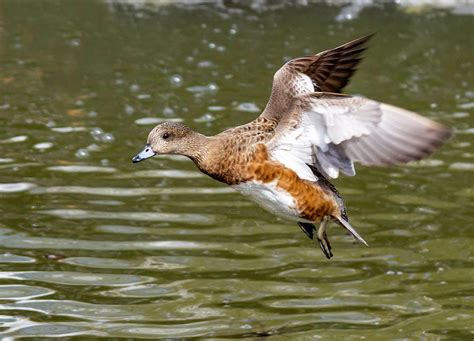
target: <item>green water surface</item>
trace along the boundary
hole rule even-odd
[[[323,4],[255,6],[229,2],[190,6],[136,2],[94,1],[26,1],[0,0],[0,338],[177,338],[232,339],[271,336],[271,340],[472,340],[474,336],[474,226],[473,222],[474,178],[474,15],[449,9],[376,3],[349,17],[339,16],[346,7]],[[369,249],[355,242],[338,227],[329,229],[335,257],[329,261],[296,225],[275,218],[227,187],[199,173],[188,159],[161,156],[133,166],[130,159],[144,144],[149,130],[161,120],[179,120],[207,135],[253,120],[266,105],[273,73],[287,58],[315,53],[372,32],[378,32],[347,91],[408,108],[452,127],[456,135],[431,158],[402,167],[380,168],[357,167],[357,178],[342,177],[335,182],[345,199],[352,223],[370,244]]]

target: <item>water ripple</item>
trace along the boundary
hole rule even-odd
[[[208,188],[204,187],[176,187],[154,188],[127,188],[105,187],[94,187],[72,186],[53,186],[49,187],[40,187],[35,189],[34,193],[38,194],[49,193],[61,193],[84,194],[126,197],[152,195],[174,195],[197,194],[220,194],[235,193],[234,189],[227,187]]]
[[[168,240],[152,241],[148,240],[130,241],[100,241],[73,239],[52,238],[38,237],[29,237],[22,235],[14,235],[12,236],[0,236],[0,246],[7,248],[30,249],[53,249],[76,250],[99,250],[107,251],[130,250],[211,250],[221,248],[218,244],[211,243],[174,240]]]
[[[23,280],[36,281],[64,285],[77,285],[110,286],[126,286],[139,284],[149,282],[155,279],[151,277],[120,274],[109,274],[87,273],[60,271],[25,271],[23,272],[0,272],[0,279],[7,279]]]
[[[75,209],[55,209],[51,210],[42,210],[37,212],[43,214],[50,215],[64,219],[77,219],[81,220],[86,219],[96,219],[119,220],[142,221],[156,221],[179,222],[185,222],[191,224],[210,224],[214,222],[216,218],[216,215],[195,214],[185,213],[181,214],[173,213],[145,212],[118,212],[94,211]]]
[[[131,321],[135,320],[140,321],[166,321],[172,319],[202,319],[220,316],[220,312],[216,309],[200,307],[192,304],[187,306],[181,307],[176,310],[173,306],[173,302],[163,302],[158,306],[154,304],[128,305],[115,305],[95,304],[69,300],[30,300],[28,301],[21,301],[9,304],[4,304],[0,305],[0,309],[5,310],[25,310],[38,312],[49,316],[53,315],[58,316],[66,316],[95,321]]]
[[[55,171],[71,173],[111,173],[116,172],[116,168],[106,167],[89,166],[79,165],[71,165],[67,166],[52,166],[47,168],[48,170]]]
[[[150,170],[140,171],[124,174],[120,174],[113,176],[113,178],[122,179],[148,178],[183,178],[187,179],[192,178],[201,178],[205,175],[197,171],[172,170]]]
[[[32,183],[20,182],[22,183],[0,183],[0,193],[11,193],[24,192],[36,187],[36,185]]]
[[[28,285],[0,285],[0,300],[25,300],[45,296],[52,294],[55,291],[50,289]],[[0,272],[0,278],[2,277]]]

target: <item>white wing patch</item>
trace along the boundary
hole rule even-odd
[[[312,164],[314,160],[311,151],[312,145],[303,139],[304,130],[301,127],[292,131],[288,131],[283,137],[278,140],[278,146],[272,149],[269,154],[271,159],[277,161],[296,172],[301,179],[312,181],[317,181],[317,178],[308,166],[308,164]]]
[[[381,113],[378,102],[356,97],[346,97],[321,100],[317,98],[306,97],[309,104],[308,109],[300,113],[299,120],[297,128],[292,130],[288,129],[280,131],[280,135],[269,144],[270,157],[280,162],[297,173],[300,178],[317,182],[317,178],[307,164],[315,165],[322,173],[330,178],[337,178],[340,171],[349,176],[355,175],[354,163],[346,154],[340,143],[352,138],[370,134],[370,132],[380,120]]]
[[[449,129],[435,122],[407,110],[361,97],[353,97],[321,93],[315,93],[296,97],[292,108],[277,127],[274,138],[267,143],[270,157],[280,162],[297,173],[300,178],[314,181],[318,179],[306,164],[314,165],[324,175],[330,178],[338,178],[340,170],[347,175],[355,175],[354,161],[367,165],[392,165],[420,159],[429,155],[452,135]]]

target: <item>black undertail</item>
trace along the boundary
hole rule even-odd
[[[316,228],[314,224],[310,223],[301,222],[297,222],[298,225],[305,234],[311,239],[313,239],[314,235],[314,232]]]

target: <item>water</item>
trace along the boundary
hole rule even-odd
[[[8,1],[1,1],[0,24],[0,337],[70,337],[187,338],[255,338],[272,335],[274,339],[354,340],[365,339],[469,340],[473,338],[473,269],[474,127],[473,18],[462,9],[386,5],[348,8],[321,4],[274,6],[219,5],[163,6],[104,2]],[[329,262],[295,225],[273,217],[228,188],[200,174],[189,160],[177,157],[159,157],[133,166],[130,158],[141,149],[150,128],[164,120],[179,120],[208,135],[253,119],[266,104],[273,72],[289,57],[320,51],[377,30],[377,35],[348,91],[409,108],[453,127],[457,135],[430,159],[403,167],[381,169],[358,167],[357,178],[340,178],[336,183],[346,200],[352,221],[370,244],[369,249],[355,242],[336,227],[329,229],[335,255]]]

